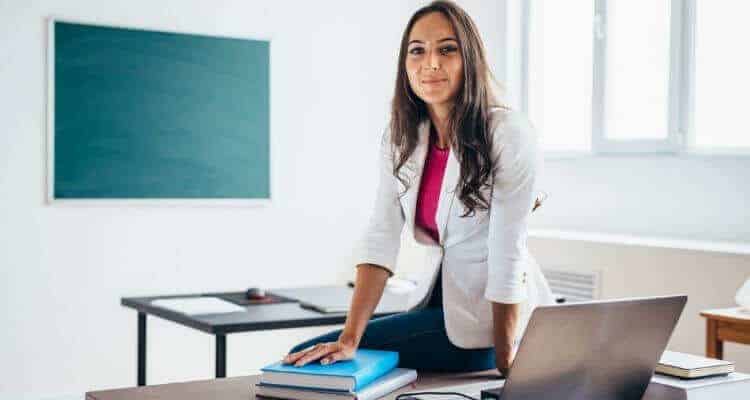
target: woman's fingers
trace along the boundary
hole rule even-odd
[[[291,353],[287,355],[282,359],[282,363],[287,364],[294,362],[301,357],[304,352],[294,352],[296,353]]]
[[[306,364],[312,361],[314,361],[322,357],[327,355],[335,350],[331,348],[328,344],[324,344],[319,347],[312,350],[296,361],[294,365],[298,367]]]
[[[343,359],[347,359],[348,358],[346,354],[345,353],[341,351],[337,351],[325,357],[321,360],[321,364],[330,364],[334,363]]]
[[[319,343],[298,352],[292,353],[284,357],[282,361],[285,364],[293,364],[298,367],[302,366],[310,362],[320,359],[321,364],[330,364],[340,360],[352,358],[349,355],[350,351],[334,342],[328,343]]]
[[[320,342],[319,344],[313,345],[301,350],[297,352],[291,353],[285,356],[282,361],[283,363],[287,364],[296,362],[298,360],[306,354],[314,349],[319,347],[321,344]]]
[[[310,352],[294,363],[294,367],[300,367],[305,365],[310,362],[314,361],[328,354],[328,351],[324,350],[316,350]]]

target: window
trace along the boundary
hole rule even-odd
[[[695,61],[694,120],[691,144],[697,148],[714,149],[750,148],[750,123],[748,117],[750,86],[750,54],[745,50],[746,38],[750,37],[750,2],[744,1],[716,0],[710,1],[700,0],[696,2],[695,17]]]
[[[750,92],[750,78],[745,77],[750,68],[750,55],[743,50],[742,38],[750,37],[750,25],[746,20],[750,12],[750,3],[741,1],[667,0],[579,0],[571,2],[536,0],[510,0],[508,18],[518,18],[520,34],[509,32],[508,38],[519,41],[521,50],[516,54],[509,54],[510,80],[520,79],[519,105],[541,132],[544,149],[549,152],[640,153],[673,153],[717,150],[739,152],[750,151],[750,122],[745,118],[746,94]]]
[[[664,139],[668,136],[667,125],[668,116],[670,31],[670,1],[660,0],[639,0],[617,1],[607,0],[605,4],[607,14],[604,35],[596,38],[607,42],[603,47],[604,93],[605,108],[602,131],[605,138],[615,140],[640,139]]]
[[[557,1],[537,2],[530,7],[530,17],[528,67],[528,115],[542,135],[542,140],[547,151],[589,151],[591,147],[591,117],[592,47],[591,20],[594,9],[592,1],[577,1],[571,2]],[[565,14],[565,18],[557,17]]]

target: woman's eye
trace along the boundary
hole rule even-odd
[[[445,54],[446,53],[453,52],[457,50],[457,48],[453,46],[449,46],[447,47],[441,48],[441,52]]]
[[[423,49],[421,48],[413,48],[408,52],[411,54],[421,54]]]

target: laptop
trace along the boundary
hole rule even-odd
[[[532,314],[503,387],[481,390],[481,399],[520,400],[616,400],[640,400],[649,384],[656,365],[664,351],[687,300],[687,295],[586,302],[537,307]]]

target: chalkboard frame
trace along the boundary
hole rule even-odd
[[[51,206],[143,206],[172,207],[176,206],[219,207],[262,207],[271,205],[275,193],[273,159],[274,151],[273,147],[272,94],[271,88],[273,71],[273,40],[271,36],[258,35],[246,36],[240,36],[190,31],[183,31],[134,25],[130,24],[125,25],[117,23],[95,22],[72,18],[55,16],[48,16],[47,20],[46,67],[46,124],[45,135],[46,165],[45,183],[46,191],[46,203]],[[99,27],[128,29],[164,33],[194,35],[216,38],[224,38],[246,40],[267,41],[269,50],[268,61],[269,86],[268,101],[268,126],[269,132],[268,153],[268,198],[262,198],[153,198],[67,198],[63,199],[55,197],[55,26],[56,22],[87,25]]]

